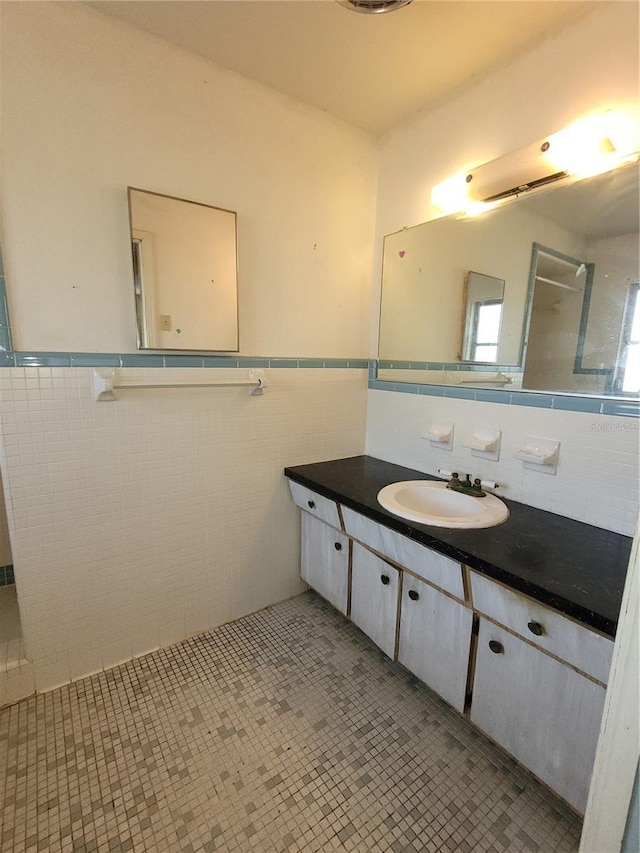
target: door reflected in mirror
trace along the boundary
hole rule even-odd
[[[236,212],[129,187],[128,191],[135,300],[139,349],[237,352],[239,347],[237,293]]]
[[[458,384],[598,396],[640,397],[639,218],[639,163],[632,163],[610,172],[579,181],[567,180],[501,204],[476,217],[443,217],[386,236],[384,242],[379,347],[379,378],[413,383]],[[474,296],[473,287],[488,288],[493,280],[495,290]]]

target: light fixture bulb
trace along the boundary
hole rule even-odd
[[[431,192],[431,201],[433,205],[440,213],[444,215],[466,209],[469,203],[468,189],[466,179],[466,173],[460,173],[449,178],[434,186]]]
[[[353,11],[366,14],[378,14],[390,12],[408,5],[413,1],[411,0],[336,0],[339,4]]]
[[[618,110],[611,110],[606,112],[587,116],[564,129],[548,137],[548,149],[544,155],[546,160],[556,168],[564,170],[570,175],[581,178],[597,175],[615,168],[638,150],[637,130],[630,115]]]
[[[640,145],[640,110],[619,108],[592,114],[537,142],[473,169],[466,174],[457,174],[435,185],[431,192],[431,204],[443,215],[464,211],[468,216],[477,215],[504,199],[532,191],[566,178],[580,179],[598,175],[639,159]]]

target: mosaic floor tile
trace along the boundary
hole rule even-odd
[[[57,690],[31,698],[0,712],[0,793],[4,811],[0,833],[0,853],[245,853],[322,853],[341,850],[362,853],[410,853],[417,851],[486,851],[490,853],[567,853],[578,850],[580,821],[540,785],[399,666],[385,658],[365,636],[312,593],[306,594],[192,639]]]

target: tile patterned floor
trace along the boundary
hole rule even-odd
[[[335,851],[411,853],[418,851],[510,851],[522,853],[577,851],[581,821],[399,666],[388,660],[355,628],[310,592],[198,637],[47,694],[34,697],[0,712],[0,795],[5,803],[0,839],[1,853],[48,851],[66,853],[173,853]]]

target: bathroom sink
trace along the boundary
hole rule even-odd
[[[502,500],[491,494],[481,497],[474,497],[446,488],[446,482],[417,480],[393,483],[380,490],[377,496],[378,502],[389,512],[405,519],[432,526],[450,528],[485,528],[502,524],[509,516],[509,510]]]

